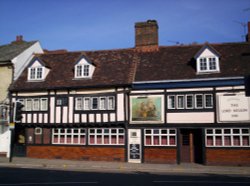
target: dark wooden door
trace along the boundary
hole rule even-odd
[[[202,163],[202,158],[203,160],[202,153],[202,130],[200,129],[183,129],[181,130],[180,141],[180,158],[181,162],[192,163]]]

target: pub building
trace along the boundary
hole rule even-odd
[[[250,44],[248,38],[250,34],[250,23],[248,23],[248,31],[246,42],[226,43],[211,43],[169,46],[159,46],[158,39],[158,25],[156,20],[149,20],[145,22],[139,22],[135,24],[135,47],[124,49],[72,52],[64,51],[49,51],[43,54],[36,54],[26,69],[10,88],[12,102],[21,102],[24,106],[22,110],[22,121],[17,121],[15,131],[16,135],[14,154],[35,158],[88,160],[117,161],[136,163],[149,163],[178,164],[186,162],[210,165],[234,165],[241,166],[250,165],[250,104],[249,91],[250,59]],[[20,144],[18,140],[20,135],[25,137],[24,143]]]

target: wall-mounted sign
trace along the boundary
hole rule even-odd
[[[163,96],[155,96],[149,95],[151,96],[131,96],[130,101],[130,119],[132,123],[163,123]]]
[[[130,144],[130,159],[140,159],[140,144]]]
[[[219,121],[223,122],[227,122],[248,121],[250,120],[250,105],[249,98],[245,97],[245,95],[243,94],[241,94],[237,93],[239,94],[234,94],[222,95],[218,96],[219,100]]]

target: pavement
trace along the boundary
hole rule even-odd
[[[187,174],[208,174],[231,175],[238,175],[250,177],[250,167],[241,167],[233,166],[235,167],[227,166],[208,166],[204,165],[187,163],[183,164],[149,164],[145,163],[139,164],[123,162],[115,162],[93,161],[83,161],[55,159],[39,159],[23,157],[13,157],[12,162],[9,162],[9,158],[0,157],[0,167],[24,168],[41,169],[47,169],[76,171],[95,172],[108,172],[131,173],[143,172],[152,173],[177,173],[182,174],[180,173]]]

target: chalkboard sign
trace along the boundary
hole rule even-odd
[[[140,159],[140,145],[138,144],[130,144],[130,159]]]

